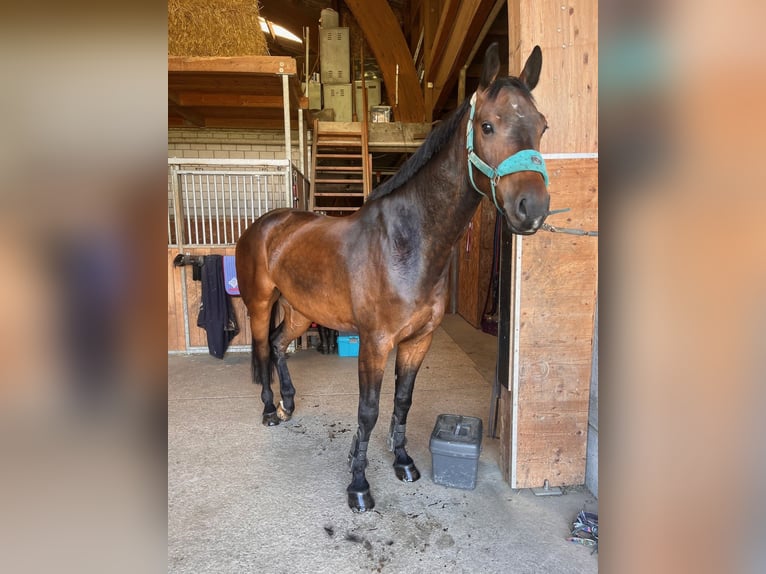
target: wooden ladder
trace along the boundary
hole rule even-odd
[[[366,122],[329,122],[314,120],[311,179],[310,210],[331,215],[347,215],[359,209],[363,204],[370,192],[371,184],[371,157],[368,147],[368,127]]]

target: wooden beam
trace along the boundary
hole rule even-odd
[[[370,123],[369,148],[371,152],[388,152],[413,153],[425,140],[431,129],[431,123],[385,123]]]
[[[280,130],[284,129],[284,120],[280,118],[248,118],[208,117],[205,121],[205,127],[212,128],[223,128],[266,129]]]
[[[231,93],[185,92],[179,92],[177,103],[182,106],[223,107],[242,107],[265,108],[275,108],[282,109],[283,105],[283,100],[282,96],[251,95]]]
[[[183,91],[196,91],[230,93],[243,93],[257,95],[281,94],[281,81],[279,76],[271,74],[233,73],[198,72],[169,72],[168,77],[168,90]]]
[[[444,105],[451,89],[457,80],[459,69],[463,66],[495,3],[495,0],[463,0],[459,5],[453,22],[443,48],[432,53],[432,60],[434,64],[430,71],[433,84],[433,97],[434,109],[438,109]]]
[[[431,71],[433,67],[433,59],[435,54],[441,54],[447,41],[449,35],[456,23],[455,20],[460,2],[460,0],[446,0],[443,4],[436,29],[433,36],[433,42],[426,45],[431,46],[426,53],[428,57],[426,65],[426,80],[433,82],[433,77]]]
[[[429,86],[428,79],[432,63],[431,64],[433,50],[434,40],[438,25],[439,19],[437,0],[423,0],[422,5],[423,37],[423,49],[424,75],[425,81],[423,87],[424,92],[425,120],[429,122],[433,121],[433,90]]]
[[[486,20],[483,24],[478,35],[475,39],[466,61],[469,66],[473,61],[480,46],[484,41],[487,35],[493,26],[501,9],[507,4],[507,0],[495,0],[494,4]]]
[[[198,57],[168,56],[168,72],[202,72],[273,74],[283,74],[294,75],[298,72],[295,59],[287,57],[275,56],[248,56],[226,57]]]
[[[168,109],[169,114],[179,116],[198,127],[205,127],[205,119],[203,115],[196,112],[180,106],[171,99],[173,98],[169,98]]]
[[[399,65],[398,84],[398,106],[394,106],[395,120],[405,122],[418,122],[423,121],[425,114],[424,102],[411,54],[397,19],[386,0],[346,0],[345,2],[358,22],[373,53],[380,67],[388,93],[393,103],[397,82],[396,66]]]

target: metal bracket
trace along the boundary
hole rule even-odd
[[[544,487],[533,488],[531,489],[534,495],[539,496],[558,496],[563,494],[562,488],[558,487],[550,487],[547,479],[544,479]]]

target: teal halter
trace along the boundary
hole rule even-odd
[[[497,168],[493,168],[476,155],[473,148],[473,120],[475,111],[476,93],[474,93],[471,100],[470,114],[467,125],[467,131],[466,148],[468,152],[468,168],[470,181],[476,191],[481,195],[486,197],[486,194],[479,189],[474,180],[473,167],[475,167],[482,173],[490,179],[492,199],[497,210],[502,213],[503,211],[498,203],[496,195],[496,185],[503,176],[522,171],[535,171],[542,175],[547,189],[549,182],[549,178],[541,152],[531,149],[521,150],[502,161]]]

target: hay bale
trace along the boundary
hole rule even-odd
[[[258,0],[168,0],[168,54],[175,56],[226,56],[269,55],[265,36],[260,27]]]

